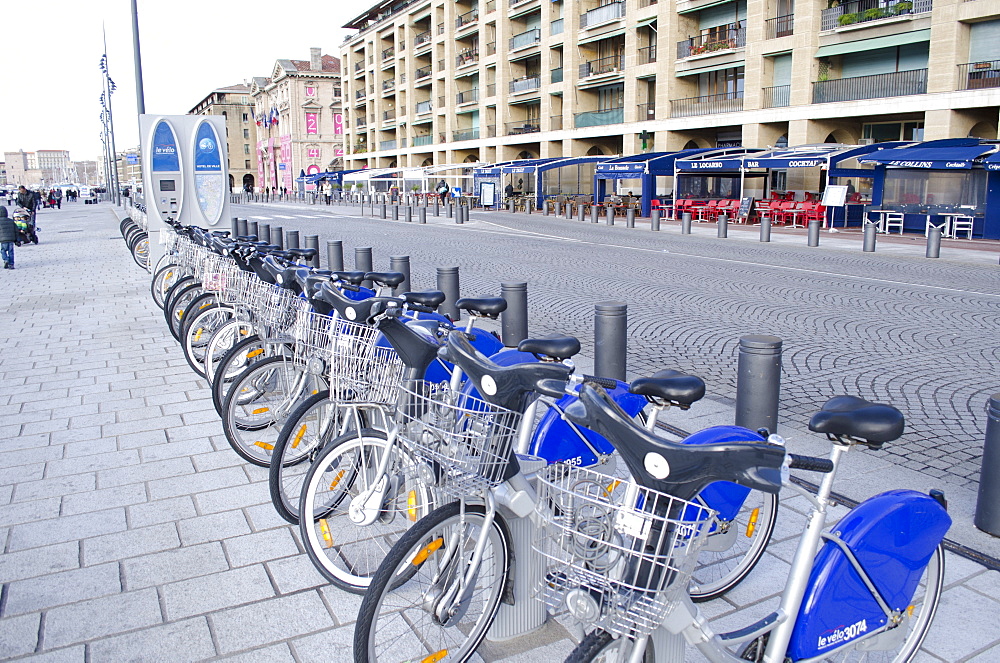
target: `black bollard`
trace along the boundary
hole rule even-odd
[[[454,204],[449,201],[449,202],[446,209],[446,214],[447,218],[453,218],[454,210]]]
[[[398,295],[404,292],[409,292],[411,289],[411,282],[410,261],[409,256],[390,256],[390,271],[402,273],[405,278],[393,291],[393,295]]]
[[[316,249],[316,255],[308,261],[311,266],[318,269],[320,266],[319,239],[319,235],[308,235],[304,237],[305,249]]]
[[[240,235],[239,230],[239,221],[238,217],[231,217],[231,236],[235,238],[235,237]]]
[[[440,200],[437,198],[435,198],[434,207],[434,216],[439,218],[440,214]]]
[[[444,301],[438,308],[438,313],[447,316],[453,321],[458,321],[461,317],[461,311],[455,306],[455,302],[459,299],[459,268],[457,267],[437,267],[437,288],[447,296]]]
[[[585,205],[581,204],[577,206],[577,217],[580,224],[585,222],[586,213],[585,209]]]
[[[940,250],[942,233],[942,229],[937,226],[931,226],[927,234],[927,244],[925,257],[930,258],[940,258]]]
[[[291,249],[296,249],[300,248],[300,235],[299,231],[293,231],[291,230],[286,232],[286,248]]]
[[[977,528],[995,536],[1000,536],[1000,392],[992,395],[987,404],[987,419],[980,480],[974,522]]]
[[[380,219],[387,219],[387,207],[385,203],[384,202],[380,204]]]
[[[626,225],[627,228],[635,228],[635,214],[636,210],[633,208],[627,208]]]
[[[821,222],[818,220],[810,220],[808,224],[808,247],[818,247],[820,243],[820,234]]]
[[[613,206],[610,205],[606,207],[606,225],[612,226],[614,225],[615,211]]]
[[[593,204],[591,208],[591,218],[590,222],[593,224],[599,223],[599,208],[597,204]]]
[[[258,237],[262,240],[267,239],[269,242],[270,234],[270,225],[261,223],[258,227],[259,231]]]
[[[739,349],[735,424],[753,430],[764,428],[773,433],[777,430],[778,409],[780,388],[782,341],[779,337],[767,335],[750,335],[739,338]]]
[[[595,349],[594,368],[595,376],[622,380],[626,379],[627,304],[623,302],[609,301],[595,304],[594,333],[594,345]]]
[[[372,272],[373,270],[372,247],[355,247],[355,271]],[[373,284],[370,280],[365,280],[361,284],[367,288],[371,288]]]
[[[722,238],[728,238],[728,216],[725,214],[720,214],[718,218],[717,225],[717,237]]]
[[[412,207],[408,205],[405,209],[405,221],[408,223],[412,223],[413,217]]]
[[[334,271],[344,271],[343,243],[339,240],[329,240],[327,243],[327,259],[328,257],[327,269]]]
[[[516,347],[518,343],[528,337],[527,292],[527,282],[507,282],[501,284],[501,295],[507,302],[507,308],[501,315],[501,338],[505,347]]]
[[[253,235],[260,237],[260,232],[259,225],[257,221],[248,221],[248,234]]]
[[[690,212],[683,212],[681,218],[681,234],[691,234],[691,228],[692,218]]]
[[[866,220],[864,223],[864,229],[863,252],[874,252],[876,248],[877,227],[877,223],[873,223]]]
[[[759,242],[770,242],[771,230],[771,221],[769,217],[762,217],[760,225],[760,235]]]
[[[392,217],[394,221],[398,221],[399,219],[399,206],[397,205],[393,205],[393,210]]]
[[[651,231],[660,231],[660,225],[661,213],[659,209],[653,209],[651,212]]]
[[[458,205],[455,210],[454,216],[455,222],[458,225],[464,224],[465,220],[464,211],[464,206]]]
[[[573,203],[567,202],[565,208],[565,218],[568,220],[572,220],[573,216]]]
[[[248,229],[248,221],[245,219],[238,219],[238,223],[237,236],[246,236],[249,234]]]
[[[426,224],[427,214],[427,207],[421,207],[418,212],[418,224]]]
[[[530,197],[525,200],[525,213],[529,215],[533,213],[534,207],[534,199]]]
[[[282,226],[273,226],[270,231],[270,243],[273,245],[277,245],[280,249],[284,249],[284,234]]]

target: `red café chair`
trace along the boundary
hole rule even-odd
[[[803,210],[801,217],[803,220],[805,225],[812,221],[817,220],[821,222],[825,222],[825,216],[826,208],[822,205],[814,201],[811,206]]]
[[[676,220],[680,220],[684,212],[690,212],[694,217],[694,207],[695,201],[692,199],[681,199],[676,201],[675,201],[673,218]]]
[[[779,225],[784,225],[790,217],[789,210],[795,205],[794,201],[783,200],[772,206],[770,210],[770,217],[772,224]]]
[[[715,211],[720,201],[718,200],[710,200],[702,206],[696,208],[697,212],[697,221],[713,220],[716,218]]]

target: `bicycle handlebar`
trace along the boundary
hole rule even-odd
[[[815,472],[826,473],[833,472],[834,466],[830,459],[788,453],[790,469],[798,469]]]

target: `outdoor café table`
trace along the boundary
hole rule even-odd
[[[885,221],[886,219],[886,214],[894,212],[897,210],[881,209],[869,209],[865,216],[865,223],[871,223],[868,215],[873,214],[877,214],[878,218],[876,222],[878,233],[887,234]]]

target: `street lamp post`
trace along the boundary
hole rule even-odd
[[[100,67],[104,77],[104,82],[106,98],[106,104],[103,108],[107,115],[107,121],[109,129],[110,149],[112,160],[112,172],[113,180],[111,183],[113,187],[113,198],[116,205],[121,205],[117,168],[117,158],[114,134],[114,129],[111,96],[116,89],[116,85],[110,77],[108,69],[108,60],[106,52],[101,56]],[[106,39],[105,41],[105,51],[106,49]]]

